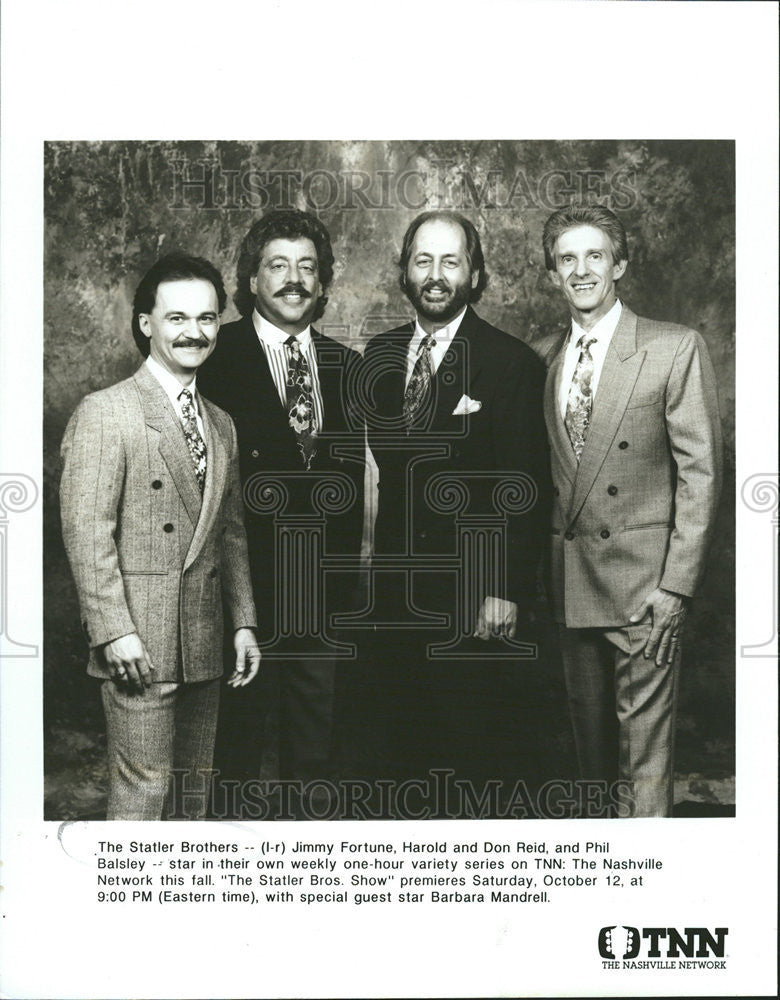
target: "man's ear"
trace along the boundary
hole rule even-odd
[[[473,271],[471,277],[471,286],[472,290],[476,288],[478,284],[480,275],[478,271]]]
[[[626,270],[628,262],[627,260],[618,260],[613,266],[613,281],[619,280],[624,274]]]
[[[254,297],[257,293],[257,278],[255,274],[249,278],[249,285],[250,291]]]
[[[138,322],[140,330],[147,338],[151,338],[151,332],[149,314],[139,314],[138,318]]]
[[[550,280],[553,285],[557,288],[562,288],[562,282],[560,276],[556,270],[548,270],[547,273]]]

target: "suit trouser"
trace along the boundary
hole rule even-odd
[[[220,679],[194,683],[154,683],[142,693],[132,692],[110,680],[103,681],[101,693],[106,716],[110,781],[107,820],[158,820],[180,814],[189,820],[205,817],[211,775],[199,773],[211,771],[220,689]]]
[[[328,659],[273,660],[270,656],[262,663],[259,676],[246,688],[226,689],[223,694],[216,745],[215,760],[221,782],[247,782],[259,779],[274,744],[274,731],[278,731],[279,757],[278,771],[280,779],[307,781],[330,777],[334,690],[334,660]]]
[[[654,659],[644,659],[643,650],[651,629],[650,622],[635,626],[605,629],[578,629],[560,628],[561,650],[580,774],[583,779],[632,782],[635,817],[671,816],[673,804],[673,752],[679,665],[679,655],[672,666],[657,667]]]

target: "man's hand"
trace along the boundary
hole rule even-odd
[[[630,622],[635,624],[641,621],[650,610],[652,618],[652,629],[644,650],[644,656],[648,659],[655,657],[656,665],[660,667],[672,663],[680,648],[680,641],[688,609],[688,599],[682,596],[656,587],[645,599],[640,607],[630,618]]]
[[[142,692],[151,686],[154,667],[142,641],[136,632],[114,639],[103,647],[103,652],[113,680],[122,685]]]
[[[474,636],[486,641],[493,637],[505,636],[512,639],[515,634],[517,622],[517,605],[512,602],[489,596],[484,599],[479,612]]]
[[[261,654],[254,631],[250,628],[238,628],[234,635],[234,647],[236,654],[236,666],[234,672],[226,683],[233,687],[245,686],[253,680],[259,669],[261,658]]]

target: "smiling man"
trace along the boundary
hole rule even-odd
[[[107,819],[160,820],[179,814],[194,820],[205,816],[223,665],[223,598],[232,619],[235,668],[228,681],[230,690],[242,688],[256,675],[260,661],[242,515],[235,428],[227,415],[198,394],[197,370],[213,350],[226,297],[219,271],[204,259],[174,253],[159,260],[142,279],[135,294],[132,332],[145,361],[131,378],[85,397],[70,420],[62,445],[61,515],[64,541],[78,591],[84,633],[90,647],[89,674],[101,679],[108,740],[110,779]]]
[[[706,345],[694,330],[638,317],[617,298],[617,285],[628,265],[627,237],[621,221],[608,209],[597,206],[573,206],[553,214],[544,226],[543,243],[547,271],[568,304],[572,325],[554,352],[545,390],[545,414],[551,445],[555,498],[552,527],[552,582],[579,767],[583,778],[631,784],[635,816],[670,816],[673,803],[673,741],[680,644],[688,606],[703,572],[721,485],[722,446],[715,380]]]
[[[249,554],[262,641],[269,646],[268,662],[280,662],[278,694],[258,687],[251,700],[226,697],[218,734],[216,761],[224,779],[238,782],[259,778],[264,733],[271,730],[273,707],[277,703],[281,778],[305,781],[330,776],[332,765],[334,661],[323,653],[317,614],[327,621],[349,608],[357,572],[319,573],[313,589],[298,579],[281,550],[284,523],[324,524],[323,511],[317,507],[326,489],[344,492],[345,504],[327,513],[326,555],[360,557],[363,518],[364,432],[351,404],[352,382],[361,356],[311,326],[324,313],[335,262],[328,232],[314,215],[291,209],[272,210],[252,225],[240,246],[235,301],[243,318],[222,328],[218,347],[199,376],[204,392],[230,413],[236,423],[245,500]],[[281,508],[265,509],[262,496],[282,496]],[[232,812],[226,796],[225,811]]]
[[[543,366],[523,341],[490,325],[473,311],[488,282],[480,237],[474,225],[459,213],[444,210],[423,213],[410,224],[403,238],[399,266],[400,286],[416,312],[411,322],[372,338],[365,351],[363,373],[369,401],[369,442],[379,470],[378,503],[374,537],[374,576],[378,606],[389,627],[378,630],[377,652],[365,657],[377,676],[374,716],[386,722],[383,768],[389,774],[424,777],[431,765],[452,766],[460,776],[477,780],[496,776],[501,685],[499,656],[513,657],[511,641],[522,633],[536,596],[536,579],[549,494],[547,446],[542,411]],[[502,505],[510,495],[521,503]]]

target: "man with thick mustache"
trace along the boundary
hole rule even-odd
[[[412,322],[371,339],[364,355],[363,378],[371,404],[368,416],[369,443],[379,471],[373,574],[377,608],[388,628],[379,628],[375,668],[381,703],[375,711],[387,722],[385,757],[394,757],[395,772],[421,775],[432,765],[452,766],[462,777],[490,777],[500,697],[500,669],[488,662],[495,651],[512,656],[512,641],[534,602],[548,492],[547,446],[542,414],[543,367],[527,345],[483,321],[473,309],[488,281],[479,235],[470,221],[454,211],[431,211],[416,217],[404,235],[399,265],[401,287],[416,311]],[[451,658],[431,648],[455,639]],[[503,489],[518,502],[505,509]],[[464,561],[459,567],[451,563],[459,552]],[[391,771],[393,763],[387,759],[378,766]]]
[[[721,487],[722,447],[715,378],[705,342],[694,330],[637,316],[617,298],[616,286],[629,264],[626,231],[614,212],[599,206],[572,206],[553,214],[545,225],[543,239],[546,266],[553,284],[564,294],[572,325],[554,350],[545,390],[545,415],[552,448],[552,469],[555,497],[552,525],[552,583],[579,766],[582,778],[628,782],[633,792],[634,816],[671,816],[673,801],[673,748],[680,645],[689,604],[702,575]]]
[[[234,668],[225,691],[238,695],[256,674],[260,660],[242,514],[235,428],[227,415],[200,395],[197,370],[214,349],[226,295],[220,274],[207,260],[178,253],[161,258],[142,279],[134,296],[132,336],[146,360],[131,378],[85,397],[69,421],[62,447],[61,508],[63,537],[78,591],[84,633],[90,647],[89,674],[100,679],[108,740],[109,773],[108,820],[158,820],[180,815],[196,820],[205,816],[223,666],[223,602],[233,623]]]
[[[359,557],[363,523],[364,431],[351,406],[353,372],[361,360],[357,353],[317,331],[311,324],[324,313],[335,261],[328,232],[316,217],[294,209],[272,210],[251,226],[240,247],[235,300],[243,318],[222,328],[219,345],[199,377],[205,393],[230,413],[237,428],[252,576],[266,664],[279,664],[278,715],[281,778],[304,781],[329,776],[332,765],[334,662],[327,654],[312,618],[322,611],[330,636],[332,616],[349,609],[357,572],[321,572],[312,592],[295,574],[295,567],[280,551],[286,540],[282,521],[294,532],[298,524],[325,525],[325,555]],[[216,763],[225,778],[243,780],[259,777],[262,737],[278,693],[259,688],[252,703],[226,698],[218,733]],[[321,507],[326,487],[344,495],[344,504],[329,507],[325,516]],[[281,499],[278,508],[265,500]]]

